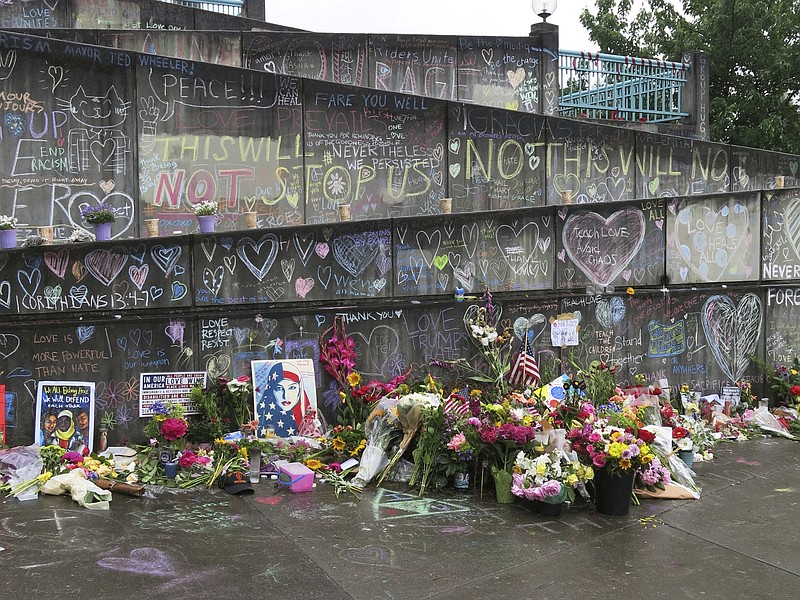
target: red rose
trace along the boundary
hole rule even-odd
[[[800,385],[793,385],[790,389],[790,393],[795,396],[796,396],[800,395]]]
[[[652,443],[655,439],[655,435],[647,430],[641,429],[638,433],[638,438],[644,442],[648,444]]]
[[[673,439],[681,439],[686,438],[689,434],[688,429],[681,427],[675,427],[672,431],[672,435]]]

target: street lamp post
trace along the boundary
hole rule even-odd
[[[558,3],[557,0],[532,0],[531,4],[534,13],[541,17],[544,23],[547,23],[547,18],[555,12]]]

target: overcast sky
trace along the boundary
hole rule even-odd
[[[532,11],[530,0],[275,0],[266,0],[266,18],[268,22],[320,32],[336,32],[461,35],[488,35],[518,37],[527,36],[530,30],[530,24],[541,20]],[[597,50],[597,46],[588,40],[588,32],[579,24],[579,14],[584,7],[594,12],[596,8],[593,0],[559,0],[556,12],[547,20],[559,26],[560,48],[571,50]]]

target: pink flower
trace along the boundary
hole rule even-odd
[[[593,465],[596,467],[600,468],[604,467],[606,463],[606,459],[605,455],[601,454],[595,454],[595,455],[592,459]]]
[[[481,422],[479,418],[472,416],[474,417],[470,417],[467,421],[467,425],[468,424],[472,426],[480,426]]]
[[[249,377],[245,375],[241,375],[243,376],[240,376],[235,380],[241,383],[245,383],[249,382]]]
[[[178,462],[179,466],[182,468],[189,468],[198,461],[197,459],[198,457],[192,452],[184,452]]]
[[[561,493],[561,483],[555,480],[550,480],[543,484],[540,488],[543,498],[556,496]]]
[[[62,461],[66,463],[67,462],[74,464],[83,463],[83,457],[80,453],[76,452],[68,452],[62,455]]]
[[[459,451],[464,444],[466,443],[466,439],[464,433],[459,433],[454,435],[448,443],[447,448],[454,451]]]
[[[335,472],[335,473],[339,473],[342,471],[340,462],[332,462],[327,465],[329,469]]]
[[[588,439],[590,443],[597,443],[601,441],[602,437],[600,433],[596,431],[593,431],[593,432],[589,434]]]
[[[177,418],[168,418],[163,421],[160,427],[160,434],[168,441],[176,441],[187,433],[187,424],[183,419]]]

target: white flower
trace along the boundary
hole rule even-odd
[[[12,216],[0,215],[0,230],[7,230],[16,228],[18,222],[17,218]]]

